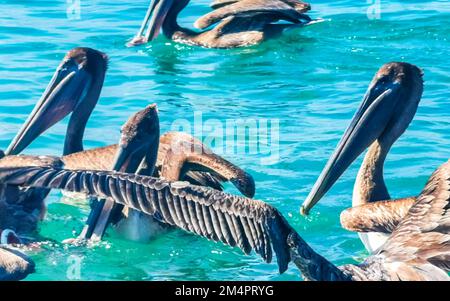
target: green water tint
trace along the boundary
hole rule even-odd
[[[224,154],[226,158],[242,167],[254,176],[257,189],[256,197],[278,208],[305,239],[320,253],[338,265],[358,261],[367,256],[357,236],[340,228],[339,213],[351,205],[351,194],[360,159],[348,170],[306,220],[298,214],[300,204],[304,200],[359,104],[373,75],[382,64],[391,61],[407,61],[425,69],[425,92],[416,116],[410,127],[392,149],[385,166],[385,177],[392,196],[401,197],[418,194],[432,171],[450,157],[450,107],[449,103],[450,79],[449,43],[450,31],[450,10],[447,1],[408,1],[381,3],[381,20],[369,20],[366,15],[367,1],[313,1],[312,18],[325,18],[326,22],[290,31],[282,37],[251,48],[227,50],[202,49],[173,43],[160,35],[152,44],[136,48],[127,48],[123,45],[136,33],[149,1],[83,1],[80,20],[68,20],[66,14],[66,0],[22,3],[0,0],[2,15],[0,21],[0,148],[5,149],[32,109],[66,51],[77,46],[89,46],[105,52],[110,56],[110,64],[101,98],[88,124],[85,137],[85,149],[116,143],[121,126],[131,114],[154,102],[158,104],[162,132],[169,131],[173,122],[181,117],[193,123],[195,111],[201,111],[204,121],[244,118],[263,119],[278,118],[280,133],[280,161],[273,165],[262,165],[259,154]],[[278,275],[276,263],[266,264],[256,255],[244,256],[241,251],[179,231],[172,231],[147,244],[134,243],[122,239],[109,230],[105,242],[90,248],[65,246],[60,242],[80,232],[88,213],[87,206],[60,202],[61,194],[55,191],[49,199],[49,213],[40,230],[40,234],[50,241],[38,252],[30,252],[37,265],[37,270],[28,280],[67,279],[73,254],[81,259],[80,278],[90,280],[299,280],[298,271],[293,265],[284,275]],[[30,154],[61,154],[67,121],[62,122],[42,136],[25,151]],[[199,15],[209,11],[207,0],[193,2],[181,15],[181,23],[189,27]],[[226,191],[238,193],[231,185],[226,185]]]

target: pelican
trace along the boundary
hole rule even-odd
[[[304,13],[310,10],[310,5],[301,1],[293,0],[255,0],[217,1],[212,4],[213,11],[198,19],[193,26],[204,31],[198,32],[183,28],[177,23],[178,14],[189,4],[190,0],[152,0],[142,24],[137,34],[127,45],[132,46],[152,41],[157,37],[161,29],[167,38],[179,43],[210,48],[230,48],[248,46],[258,44],[267,39],[281,34],[287,28],[307,24],[312,20]],[[282,24],[276,22],[281,20],[288,21]],[[148,31],[143,36],[146,26]],[[212,29],[206,29],[214,25]]]
[[[360,264],[350,264],[337,267],[313,250],[288,223],[278,210],[264,202],[230,194],[206,187],[192,185],[186,182],[170,182],[165,180],[146,176],[109,171],[76,171],[50,167],[0,167],[0,183],[30,187],[53,189],[64,189],[76,192],[81,192],[100,198],[107,198],[115,202],[143,212],[157,218],[160,222],[177,227],[191,233],[234,247],[238,247],[247,255],[253,250],[267,262],[271,262],[274,251],[280,273],[285,272],[291,260],[298,268],[306,280],[330,281],[334,280],[375,281],[450,280],[447,274],[450,270],[450,236],[446,231],[450,214],[449,206],[450,184],[450,162],[446,162],[443,167],[433,174],[432,178],[400,224],[396,228],[385,243],[376,254],[370,256]],[[435,184],[447,187],[446,193],[436,188]]]
[[[96,169],[103,170],[112,168],[115,154],[120,147],[114,145],[83,151],[82,139],[87,121],[98,100],[107,68],[107,56],[99,51],[88,48],[76,48],[69,51],[56,71],[48,87],[26,122],[9,146],[2,161],[18,160],[12,156],[20,153],[35,139],[45,131],[66,116],[72,113],[68,124],[61,163],[65,168],[74,169]],[[186,180],[196,184],[207,185],[217,189],[222,189],[221,182],[230,181],[246,196],[253,197],[255,191],[254,180],[249,174],[226,160],[215,154],[199,141],[189,135],[175,132],[169,132],[162,136],[154,175],[162,176],[161,169],[165,166],[165,172],[170,179]],[[22,199],[34,200],[36,207],[43,205],[48,190],[36,189],[21,189],[20,194]],[[15,199],[19,192],[16,187],[8,187],[2,190],[8,195],[7,199]],[[38,213],[41,218],[43,210],[33,212]],[[22,157],[21,160],[25,160],[33,157]],[[171,164],[175,165],[171,168],[167,168]],[[101,234],[104,230],[96,231]],[[179,144],[185,146],[180,149]],[[173,149],[179,150],[174,153]],[[12,194],[11,190],[17,191]]]
[[[345,211],[341,214],[341,222],[344,228],[354,231],[358,231],[362,241],[368,251],[374,253],[380,248],[392,232],[409,211],[410,207],[417,201],[417,197],[410,197],[392,201],[386,187],[383,175],[383,168],[386,157],[393,144],[405,131],[414,117],[423,92],[423,86],[422,71],[416,66],[406,63],[390,63],[381,67],[372,81],[360,107],[331,157],[301,208],[306,215],[314,205],[319,201],[357,157],[366,149],[368,149],[358,173],[355,183],[353,193],[352,208]],[[448,195],[448,186],[441,186],[433,188],[435,184],[430,179],[428,190],[432,189]],[[445,173],[449,164],[444,164],[435,173]]]

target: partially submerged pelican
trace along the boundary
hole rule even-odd
[[[390,63],[383,66],[377,73],[372,81],[360,107],[331,157],[302,207],[302,212],[307,213],[319,201],[357,157],[368,147],[368,150],[357,176],[353,193],[353,208],[345,211],[341,214],[341,222],[345,228],[358,232],[367,250],[373,253],[380,248],[392,232],[409,211],[410,207],[417,201],[416,197],[406,198],[392,201],[384,181],[383,172],[384,161],[392,145],[405,131],[415,115],[423,90],[422,71],[414,65],[403,63]],[[448,185],[438,186],[436,181],[445,181],[433,175],[426,190],[448,196]],[[441,174],[449,173],[448,164],[444,164],[434,174]]]
[[[312,20],[304,13],[310,10],[310,4],[296,0],[251,0],[215,1],[212,5],[213,11],[200,18],[195,22],[194,27],[205,31],[197,32],[181,27],[177,21],[178,15],[188,4],[191,0],[152,0],[142,24],[137,34],[128,45],[133,46],[149,42],[157,37],[161,29],[167,38],[181,43],[211,48],[230,48],[254,45],[281,33],[287,28],[306,24]],[[281,20],[286,23],[277,23]],[[143,34],[147,26],[147,32]]]
[[[425,189],[380,250],[360,264],[351,264],[337,267],[315,252],[297,233],[277,210],[266,203],[183,182],[171,182],[156,178],[133,174],[120,173],[108,171],[75,171],[49,167],[24,167],[0,168],[0,183],[30,187],[63,189],[76,192],[82,192],[96,197],[109,199],[157,218],[160,222],[177,227],[194,234],[232,246],[237,246],[247,255],[253,250],[267,262],[272,260],[273,250],[277,258],[280,274],[287,270],[290,261],[295,263],[305,279],[325,281],[338,280],[406,281],[410,280],[449,280],[450,236],[446,231],[450,213],[449,207],[450,175],[448,162],[444,168],[434,174],[431,180],[439,186],[447,186],[447,193],[433,189]]]
[[[82,141],[87,121],[99,98],[107,67],[107,59],[106,55],[96,50],[88,48],[75,48],[67,54],[58,68],[49,85],[28,119],[11,143],[6,152],[7,157],[0,159],[4,162],[18,159],[12,156],[20,153],[35,139],[53,125],[72,112],[66,134],[63,155],[61,161],[64,167],[70,169],[91,169],[108,170],[113,167],[116,152],[121,148],[115,145],[84,151]],[[199,141],[187,134],[171,132],[161,136],[154,175],[160,176],[164,172],[170,179],[179,180],[186,180],[196,184],[207,185],[217,189],[222,189],[222,182],[230,181],[246,196],[253,197],[255,191],[254,180],[248,173],[212,152]],[[28,195],[21,188],[20,195],[27,195],[27,199],[34,200],[38,204],[43,204],[48,191],[40,189],[29,189]],[[10,200],[16,198],[11,195],[10,190],[17,190],[17,187],[10,187],[6,190]],[[100,238],[104,230],[100,228],[97,233]],[[24,159],[33,157],[21,157]]]

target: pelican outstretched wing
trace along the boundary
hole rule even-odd
[[[146,213],[155,217],[163,222],[215,241],[219,241],[230,246],[238,246],[244,253],[249,254],[252,249],[267,262],[272,262],[272,247],[275,252],[280,273],[286,271],[290,258],[289,250],[286,241],[291,228],[281,214],[274,208],[263,202],[229,194],[199,186],[190,185],[186,182],[169,182],[160,179],[131,174],[118,173],[106,171],[75,171],[46,167],[32,167],[16,168],[0,168],[0,183],[30,187],[37,187],[61,189],[76,192],[82,192],[100,198],[109,198],[115,202]]]

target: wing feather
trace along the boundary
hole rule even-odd
[[[118,173],[110,171],[79,171],[55,169],[50,167],[31,167],[13,168],[0,168],[0,183],[30,187],[62,189],[85,193],[100,198],[108,198],[117,203],[154,216],[160,215],[163,222],[207,238],[217,239],[230,246],[237,246],[247,253],[253,248],[265,261],[270,262],[272,258],[272,247],[277,254],[279,268],[281,273],[285,271],[290,260],[289,249],[286,242],[287,236],[293,230],[276,209],[260,201],[233,195],[204,187],[189,185],[184,182],[169,182],[159,179],[131,174]],[[176,210],[170,210],[167,204],[175,199],[179,200],[181,210],[184,222],[180,218],[181,214]],[[81,178],[91,183],[87,185],[80,185]],[[58,180],[52,181],[53,177],[60,179],[71,179],[67,181]],[[136,193],[140,188],[144,193]],[[206,232],[202,230],[204,224]]]

